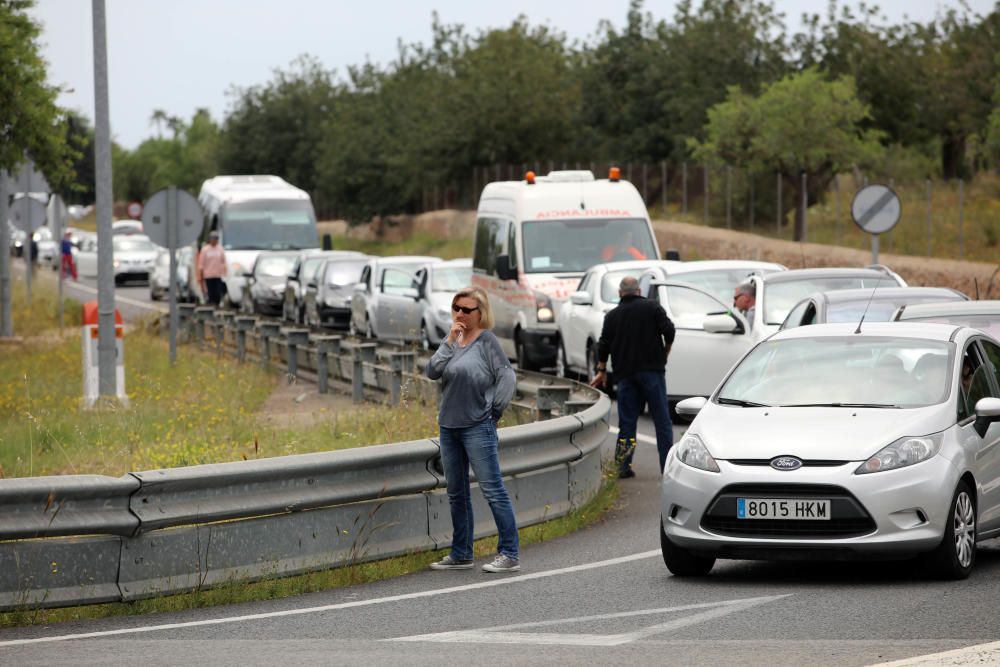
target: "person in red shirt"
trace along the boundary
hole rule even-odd
[[[202,291],[206,296],[206,303],[217,306],[221,303],[225,290],[223,279],[226,274],[226,263],[224,250],[219,244],[219,234],[216,230],[209,233],[209,243],[200,250],[197,261],[197,268]]]

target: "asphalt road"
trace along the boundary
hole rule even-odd
[[[939,582],[925,579],[908,563],[802,564],[720,561],[706,579],[672,578],[660,559],[657,528],[659,494],[657,462],[650,421],[640,421],[641,443],[636,458],[637,478],[622,481],[620,503],[601,522],[576,534],[523,548],[521,574],[491,575],[476,570],[453,572],[426,571],[389,581],[280,600],[192,611],[0,631],[0,664],[104,665],[109,664],[395,664],[509,663],[514,664],[865,665],[925,656],[907,664],[1000,664],[1000,645],[981,646],[1000,639],[1000,548],[994,540],[979,547],[977,568],[966,582]],[[134,291],[144,287],[118,290],[137,303],[144,299]],[[604,443],[610,455],[613,436]]]

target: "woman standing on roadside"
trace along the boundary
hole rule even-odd
[[[493,318],[487,295],[480,288],[468,287],[459,291],[452,300],[453,324],[446,338],[428,363],[426,373],[431,380],[442,379],[442,391],[439,415],[440,445],[453,526],[452,552],[430,566],[438,570],[469,569],[473,567],[473,542],[474,528],[469,471],[470,464],[496,522],[499,538],[497,557],[481,569],[487,572],[511,572],[520,570],[518,533],[513,508],[500,473],[496,424],[514,394],[516,378],[498,340],[492,332]]]

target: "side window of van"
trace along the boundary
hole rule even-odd
[[[516,226],[508,221],[504,223],[507,227],[507,240],[505,249],[510,258],[510,266],[512,269],[518,267],[517,248],[515,238],[515,230]]]
[[[477,222],[473,261],[473,269],[492,276],[495,272],[496,258],[494,253],[498,221],[490,218],[480,218]]]

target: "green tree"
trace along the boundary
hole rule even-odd
[[[741,160],[763,170],[779,173],[795,201],[802,198],[801,175],[807,174],[806,194],[808,204],[816,203],[837,173],[852,166],[863,166],[875,160],[881,151],[878,131],[862,128],[870,116],[868,107],[858,99],[853,79],[844,76],[828,82],[817,69],[811,68],[767,86],[758,97],[750,97],[735,87],[730,88],[728,99],[709,110],[704,142],[691,141],[695,158],[726,163]],[[805,224],[800,207],[796,206],[795,240],[804,238]]]
[[[47,84],[45,63],[39,53],[37,41],[41,28],[26,12],[34,5],[33,0],[0,0],[0,91],[4,91],[0,98],[0,168],[13,172],[23,161],[26,154],[46,176],[51,186],[58,190],[73,180],[72,164],[77,154],[67,142],[67,125],[64,111],[55,104],[58,89]]]

